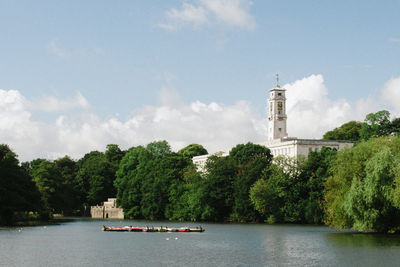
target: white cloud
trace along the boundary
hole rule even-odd
[[[381,96],[384,102],[387,103],[393,107],[395,112],[400,115],[400,77],[398,78],[393,78],[388,81],[384,86],[381,91]]]
[[[255,142],[260,142],[266,139],[265,118],[257,116],[251,108],[250,103],[242,101],[230,106],[217,103],[204,104],[198,101],[187,104],[177,101],[172,101],[168,95],[174,95],[180,97],[176,90],[164,88],[160,93],[161,106],[147,106],[137,111],[134,116],[125,121],[121,121],[117,116],[104,120],[93,114],[83,113],[78,119],[63,115],[59,116],[54,123],[45,124],[34,119],[32,105],[39,105],[24,98],[18,91],[12,90],[8,91],[0,90],[0,137],[1,143],[9,144],[23,160],[30,160],[37,157],[54,158],[69,155],[74,158],[78,158],[93,150],[104,150],[106,145],[110,143],[117,143],[123,148],[139,145],[143,145],[156,140],[167,140],[175,151],[191,143],[198,143],[203,145],[211,152],[222,150],[228,150],[236,144],[250,141]],[[62,101],[48,97],[50,103],[57,103]]]
[[[252,30],[255,26],[255,22],[254,18],[250,15],[249,10],[252,4],[252,1],[234,0],[200,0],[201,4],[203,4],[207,9],[213,13],[217,19],[229,25],[236,26],[242,28]]]
[[[176,30],[184,26],[192,26],[197,27],[216,21],[225,25],[239,28],[247,30],[251,30],[255,28],[256,24],[253,17],[249,12],[253,1],[245,0],[198,0],[196,5],[185,2],[182,5],[181,9],[172,8],[164,13],[167,21],[168,22],[157,25],[166,30]]]
[[[333,100],[329,99],[328,90],[324,84],[324,80],[322,75],[313,75],[283,86],[287,90],[286,94],[287,98],[288,132],[289,136],[304,138],[321,138],[325,132],[341,125],[342,124],[351,120],[358,120],[363,121],[367,113],[376,112],[381,104],[371,98],[361,99],[354,104],[349,103],[346,99]]]
[[[39,110],[48,112],[61,111],[76,108],[82,108],[86,109],[90,108],[90,106],[88,102],[84,96],[79,92],[77,92],[74,98],[65,100],[61,100],[53,96],[48,96],[36,102],[30,102],[29,107],[34,110]]]
[[[250,102],[240,101],[231,106],[213,102],[207,104],[199,101],[184,103],[175,89],[163,88],[159,95],[160,104],[156,106],[148,106],[138,109],[128,120],[121,120],[117,115],[107,119],[103,119],[85,110],[76,118],[65,113],[51,123],[45,123],[34,118],[32,106],[39,104],[28,100],[15,90],[0,90],[0,142],[9,144],[23,160],[30,160],[37,157],[54,158],[69,155],[76,159],[93,150],[104,150],[107,144],[114,143],[125,149],[138,145],[143,145],[156,140],[167,140],[175,151],[191,143],[199,143],[206,147],[209,152],[227,151],[235,145],[249,141],[259,143],[267,140],[267,129],[266,114],[258,114],[253,111]],[[400,78],[391,79],[381,88],[382,98],[366,97],[352,104],[345,99],[335,100],[330,99],[322,75],[313,75],[282,86],[287,89],[288,135],[303,138],[320,138],[323,133],[351,120],[363,120],[366,114],[380,110],[384,104],[390,103],[396,111],[400,109]],[[71,102],[76,103],[75,107],[88,106],[86,99],[79,92]],[[67,100],[53,100],[48,102],[61,103],[65,108],[75,106]],[[49,112],[60,109],[49,108]]]
[[[182,9],[180,10],[173,8],[167,11],[166,15],[169,19],[179,21],[193,23],[196,25],[200,25],[206,23],[207,21],[206,10],[201,6],[196,7],[196,6],[187,3],[183,3],[182,5]]]

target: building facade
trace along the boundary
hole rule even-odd
[[[279,78],[277,74],[277,82],[276,86],[269,90],[269,97],[267,101],[269,114],[268,115],[268,141],[259,144],[269,148],[273,157],[280,156],[297,157],[300,155],[307,157],[311,151],[320,151],[323,147],[327,147],[339,150],[352,147],[354,143],[349,141],[335,140],[307,139],[302,139],[288,136],[287,127],[286,100],[286,90],[279,85]],[[218,152],[213,154],[198,156],[192,159],[199,171],[204,171],[205,169],[206,162],[209,156],[213,155],[220,156],[226,156],[229,154],[225,152]]]
[[[268,141],[263,144],[269,148],[273,156],[280,156],[280,155],[292,157],[296,157],[300,155],[308,156],[309,152],[314,151],[318,151],[325,147],[333,148],[339,150],[352,147],[354,143],[349,141],[333,140],[309,139],[301,139],[293,137],[288,137],[287,128],[286,101],[285,89],[280,86],[278,76],[277,78],[277,85],[269,91],[269,97],[268,101],[269,107],[268,124]]]
[[[228,156],[229,154],[225,152],[220,151],[212,154],[210,154],[198,156],[193,157],[192,160],[193,162],[196,166],[198,171],[202,171],[202,173],[205,169],[206,162],[209,157],[212,156],[216,156],[221,157]]]
[[[108,198],[108,201],[103,202],[103,206],[91,206],[91,211],[90,209],[91,216],[92,218],[103,219],[124,219],[124,216],[123,209],[116,206],[116,198]]]

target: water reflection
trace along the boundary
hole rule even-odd
[[[388,234],[364,233],[330,233],[326,235],[327,242],[332,244],[333,246],[338,247],[350,246],[353,247],[366,247],[389,246],[400,246],[400,235]]]

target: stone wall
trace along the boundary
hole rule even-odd
[[[124,215],[123,210],[124,209],[116,207],[116,199],[114,198],[109,198],[108,201],[104,202],[102,206],[92,206],[91,209],[91,216],[92,218],[103,219],[124,219]]]

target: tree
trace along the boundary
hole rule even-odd
[[[400,133],[400,118],[394,118],[390,124],[390,129],[388,130],[391,135],[399,135]]]
[[[333,167],[333,175],[327,181],[325,186],[326,216],[326,223],[331,226],[339,228],[353,228],[362,231],[372,231],[385,232],[398,227],[400,220],[400,212],[395,192],[399,192],[397,178],[400,159],[400,138],[391,136],[371,139],[367,142],[360,143],[359,145],[350,149],[340,151]]]
[[[339,127],[327,132],[323,135],[323,139],[328,140],[344,140],[353,141],[355,142],[360,140],[360,131],[362,127],[363,123],[355,121],[351,121],[344,124]]]
[[[323,197],[324,185],[328,177],[332,175],[331,168],[334,163],[336,159],[337,154],[337,150],[330,148],[324,147],[318,152],[310,152],[307,159],[302,167],[303,176],[308,177],[307,188],[309,196],[305,203],[305,218],[306,222],[311,223],[322,223],[324,214],[323,209]]]
[[[125,154],[125,152],[120,149],[118,145],[114,144],[108,144],[106,147],[105,156],[111,167],[113,172],[115,173],[118,170],[119,166],[121,160]]]
[[[384,136],[390,134],[390,114],[387,110],[382,110],[375,113],[369,113],[366,117],[364,122],[360,130],[360,136],[362,140],[367,140],[371,138],[372,137],[377,137]]]
[[[44,211],[43,216],[48,217],[55,213],[62,213],[63,206],[62,189],[62,180],[60,171],[53,162],[45,159],[36,159],[30,162],[30,174],[32,178],[39,190],[43,204]]]
[[[144,218],[149,219],[160,219],[169,218],[173,215],[174,205],[178,200],[178,197],[181,193],[181,187],[183,179],[183,170],[188,166],[188,159],[175,153],[165,155],[163,158],[155,158],[148,163],[152,165],[151,171],[146,174],[143,178],[142,190],[141,211]]]
[[[144,147],[137,147],[129,149],[122,159],[117,172],[114,184],[117,190],[117,201],[124,210],[125,216],[131,218],[162,219],[176,217],[178,207],[181,207],[181,197],[184,192],[184,171],[186,167],[192,164],[189,159],[179,154],[171,152],[169,145],[165,140],[158,142],[153,142]]]
[[[104,201],[109,197],[115,196],[116,192],[113,184],[115,179],[115,174],[114,169],[112,165],[107,159],[106,154],[96,151],[92,151],[92,152],[85,154],[83,158],[78,161],[79,170],[78,170],[76,178],[79,186],[79,190],[81,198],[81,202],[85,205],[96,205]]]
[[[229,156],[237,163],[237,174],[233,183],[233,195],[234,199],[233,208],[231,216],[231,219],[235,221],[255,221],[259,219],[259,214],[251,203],[249,196],[249,192],[250,188],[255,182],[261,178],[263,170],[270,165],[272,158],[270,151],[267,147],[250,143],[244,144],[240,144],[231,149]]]
[[[40,198],[40,194],[35,184],[31,179],[25,168],[21,167],[17,158],[17,156],[6,144],[0,144],[0,225],[5,224],[10,224],[14,222],[16,218],[16,213],[20,213],[32,211],[33,212],[40,212],[42,208],[42,203]]]
[[[196,157],[194,156],[206,155],[208,154],[207,150],[201,145],[197,144],[191,144],[187,146],[178,151],[178,154],[180,154],[186,157],[191,158]]]
[[[70,215],[79,214],[81,210],[81,204],[79,196],[79,188],[77,183],[76,176],[78,169],[77,163],[69,157],[65,156],[54,161],[55,166],[60,174],[62,183],[61,188],[59,193],[62,200],[62,204],[61,208],[63,215]]]
[[[204,193],[201,200],[204,207],[201,216],[202,220],[218,221],[227,220],[232,211],[233,199],[233,181],[234,181],[237,169],[233,160],[229,157],[222,157],[212,156],[207,160],[206,167],[206,172],[201,190]]]
[[[116,178],[114,182],[115,187],[117,191],[117,203],[124,209],[124,213],[126,217],[130,218],[138,218],[142,217],[140,209],[141,209],[140,202],[141,204],[142,194],[141,190],[142,184],[142,178],[140,173],[146,173],[146,163],[150,156],[144,147],[140,146],[129,149],[122,159],[120,163],[118,171],[116,173]]]
[[[248,162],[254,158],[257,157],[266,158],[269,163],[272,159],[272,155],[267,147],[255,144],[249,142],[246,144],[240,144],[236,146],[229,152],[229,156],[238,164],[242,164]]]
[[[166,155],[171,153],[171,149],[170,146],[167,141],[163,140],[164,141],[157,141],[149,143],[146,147],[147,150],[152,156],[161,158],[162,157]]]
[[[263,171],[262,176],[250,189],[250,199],[256,210],[269,222],[276,222],[321,223],[323,218],[322,195],[324,182],[329,174],[330,167],[335,158],[336,151],[329,148],[324,148],[319,152],[310,152],[308,159],[298,158],[296,159],[282,156],[274,158],[273,163]]]

